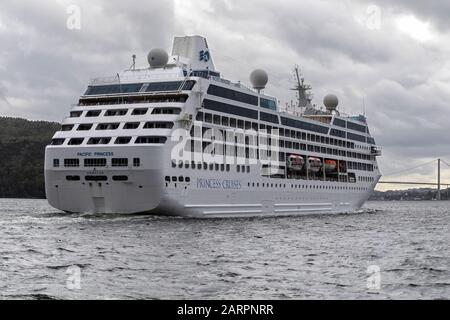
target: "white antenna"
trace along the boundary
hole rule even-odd
[[[363,98],[363,115],[366,116],[365,100],[365,99],[364,95]]]
[[[134,53],[132,56],[132,66],[129,68],[134,71],[135,69],[136,60],[136,56]]]

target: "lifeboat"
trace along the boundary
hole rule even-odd
[[[287,159],[287,167],[292,170],[296,171],[300,171],[302,170],[305,163],[305,161],[303,157],[298,155],[289,155]]]
[[[325,171],[328,172],[332,172],[336,171],[337,167],[337,162],[336,160],[326,159],[324,162]]]
[[[309,157],[308,160],[308,168],[311,172],[315,172],[315,173],[319,171],[320,170],[322,166],[322,162],[320,158],[313,157]]]

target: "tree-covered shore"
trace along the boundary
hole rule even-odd
[[[31,121],[19,118],[0,117],[0,198],[45,198],[44,175],[44,164],[45,146],[50,142],[53,135],[59,129],[60,125],[54,122],[38,121]]]

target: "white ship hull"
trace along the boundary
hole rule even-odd
[[[49,169],[45,171],[46,181],[52,181],[46,185],[47,197],[50,205],[63,211],[75,213],[126,214],[148,214],[166,216],[205,217],[243,217],[266,216],[285,216],[323,214],[334,214],[352,212],[359,209],[369,197],[377,183],[347,183],[315,180],[273,179],[260,176],[260,165],[251,166],[250,173],[212,172],[199,170],[173,168],[162,165],[171,161],[162,147],[144,147],[142,148],[109,148],[101,152],[112,152],[116,156],[138,156],[145,159],[140,169],[126,168],[105,168],[93,170],[79,169],[57,170]],[[66,176],[76,174],[82,176],[92,174],[108,176],[107,182],[66,181]],[[64,151],[48,148],[47,153],[48,159],[53,156],[52,152],[56,152],[58,157],[69,157],[82,149],[72,149]],[[163,179],[167,176],[190,177],[190,182],[168,182]],[[111,181],[112,175],[127,175],[130,179],[125,182]],[[204,181],[214,181],[214,186],[205,185]],[[230,188],[229,181],[234,183]]]

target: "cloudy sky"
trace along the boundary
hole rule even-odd
[[[289,101],[295,97],[288,89],[292,86],[292,69],[295,64],[299,65],[307,81],[313,86],[314,102],[320,105],[324,95],[332,91],[340,97],[340,110],[349,113],[366,113],[372,133],[383,150],[380,166],[385,175],[442,157],[450,163],[450,21],[450,2],[446,0],[423,1],[415,0],[397,0],[395,5],[389,0],[356,1],[278,0],[176,0],[172,1],[50,0],[31,1],[1,0],[0,5],[0,115],[59,121],[68,114],[69,109],[92,77],[112,75],[130,66],[132,53],[137,54],[137,64],[145,66],[147,51],[154,47],[164,47],[170,50],[172,37],[178,35],[200,34],[207,37],[217,68],[226,78],[248,82],[248,75],[254,67],[268,70],[270,82],[266,92],[275,95],[282,101]],[[432,179],[436,170],[434,166],[428,165],[405,173],[386,177],[386,179],[422,181]],[[444,164],[445,181],[450,182],[450,172]]]

